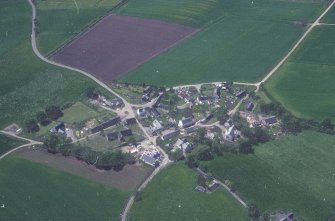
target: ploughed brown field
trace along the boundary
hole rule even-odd
[[[135,17],[121,16],[110,15],[106,17],[85,33],[63,48],[54,54],[52,59],[60,63],[86,71],[93,75],[99,79],[107,82],[116,79],[122,75],[125,74],[164,51],[196,32],[196,29],[182,25],[169,23],[155,20],[144,19]]]

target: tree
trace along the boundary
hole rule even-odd
[[[52,120],[56,120],[60,118],[62,115],[63,117],[63,113],[59,107],[54,105],[50,105],[52,106],[48,106],[45,110],[46,113],[48,118]]]
[[[218,108],[215,114],[216,117],[218,121],[225,121],[227,120],[229,116],[226,114],[228,113],[227,109],[223,108]]]
[[[245,140],[247,141],[242,141],[239,145],[239,152],[245,154],[250,154],[254,153],[254,150],[251,143],[249,142],[251,141]]]
[[[248,213],[249,217],[255,220],[258,220],[260,216],[260,213],[258,209],[255,204],[251,204],[248,208]]]
[[[25,130],[29,133],[35,133],[39,131],[40,129],[36,121],[36,120],[33,119],[28,121],[25,124]]]
[[[178,149],[174,150],[176,151],[170,152],[169,156],[171,160],[175,161],[179,161],[184,159],[185,158],[182,150]]]
[[[201,186],[206,187],[206,179],[203,175],[199,174],[197,180],[197,185]]]
[[[323,133],[326,133],[330,134],[334,133],[334,125],[332,123],[330,119],[327,119],[323,120],[320,124],[319,131]]]
[[[86,94],[87,98],[95,100],[99,98],[99,92],[93,87],[88,87],[86,90]]]
[[[202,144],[199,148],[199,149],[196,155],[197,160],[204,161],[209,161],[214,159],[214,157],[211,152],[210,147],[203,145]]]
[[[36,116],[37,122],[41,124],[43,126],[48,126],[46,125],[50,124],[50,122],[48,118],[46,113],[43,111],[41,111],[37,113]]]
[[[198,164],[196,157],[193,155],[189,155],[186,159],[186,165],[191,168],[195,168],[199,165]]]

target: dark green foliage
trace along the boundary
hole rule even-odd
[[[320,123],[319,130],[319,132],[331,134],[334,134],[334,125],[329,118],[324,120]]]
[[[37,122],[41,124],[42,126],[46,126],[50,124],[50,119],[49,121],[47,114],[43,111],[41,111],[37,113],[36,116]]]
[[[32,119],[30,120],[28,120],[25,124],[25,128],[24,126],[25,131],[27,131],[29,133],[35,133],[39,131],[40,129],[36,121],[37,120]]]
[[[48,106],[45,110],[45,112],[48,118],[55,121],[56,120],[63,116],[63,112],[61,110],[59,106],[51,105],[52,106]]]
[[[196,156],[195,156],[191,154],[192,155],[189,155],[186,159],[186,165],[191,168],[196,168],[198,166],[198,162],[197,161]]]
[[[198,147],[196,154],[196,159],[200,161],[209,161],[214,159],[214,158],[213,154],[212,154],[209,146],[202,145]]]
[[[201,186],[206,187],[206,179],[203,175],[199,174],[198,177],[197,181],[197,185]]]
[[[99,91],[95,88],[94,87],[90,87],[86,89],[86,94],[87,98],[95,100],[98,99],[99,95]]]
[[[260,213],[256,205],[254,204],[250,204],[252,205],[248,206],[248,213],[249,217],[253,219],[254,220],[258,220],[260,216]]]
[[[174,151],[169,153],[169,158],[174,161],[178,161],[186,159],[185,158],[182,150],[178,149],[177,149]]]

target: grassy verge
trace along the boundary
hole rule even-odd
[[[22,140],[14,139],[5,135],[1,134],[0,135],[0,155],[1,155],[9,151],[10,150],[15,148],[26,143],[26,142]]]

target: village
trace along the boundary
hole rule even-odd
[[[122,96],[130,100],[135,104],[131,106],[131,110],[124,111],[125,105],[121,98],[108,99],[100,94],[89,98],[89,104],[117,113],[111,118],[98,122],[89,120],[79,129],[60,121],[56,126],[50,129],[50,133],[57,134],[63,134],[70,138],[74,144],[79,143],[91,144],[91,146],[108,146],[114,149],[120,148],[124,153],[131,154],[138,162],[142,162],[153,167],[158,167],[163,159],[162,149],[170,155],[177,152],[185,157],[200,145],[194,138],[200,129],[205,130],[205,137],[211,141],[215,140],[224,145],[238,142],[244,139],[240,131],[236,126],[232,116],[237,114],[248,123],[249,128],[262,127],[274,136],[281,136],[280,123],[276,116],[261,114],[257,106],[259,101],[251,96],[255,88],[243,85],[235,85],[230,82],[213,83],[194,86],[184,86],[172,88],[166,88],[150,86],[126,85],[114,83],[112,87],[117,90]]]

